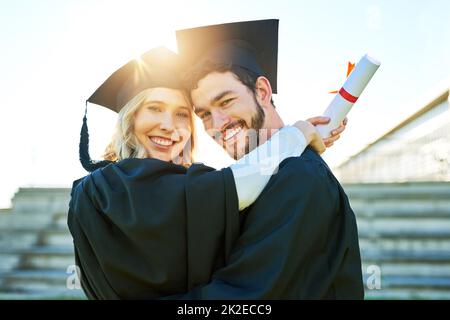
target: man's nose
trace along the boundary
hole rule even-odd
[[[227,125],[229,121],[229,117],[225,114],[219,110],[212,112],[212,125],[213,129],[220,130],[222,130],[223,129],[225,125]]]

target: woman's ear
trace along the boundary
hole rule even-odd
[[[257,78],[255,85],[256,93],[256,97],[259,104],[264,107],[269,106],[271,106],[272,93],[272,89],[269,81],[266,77],[262,76],[261,76]]]

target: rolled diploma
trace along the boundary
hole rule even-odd
[[[323,139],[331,136],[331,131],[339,127],[339,126],[344,119],[375,73],[380,65],[380,62],[366,54],[361,59],[356,65],[342,87],[331,102],[323,114],[331,119],[329,123],[325,125],[317,125],[316,127]]]

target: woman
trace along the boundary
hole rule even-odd
[[[259,174],[259,163],[252,163],[245,157],[236,164],[221,170],[215,170],[201,164],[193,164],[192,155],[195,142],[194,118],[191,105],[177,76],[180,72],[176,55],[165,49],[155,49],[142,56],[140,63],[133,61],[122,67],[103,83],[88,100],[119,112],[119,119],[113,139],[107,149],[104,162],[91,162],[87,150],[87,126],[85,117],[80,142],[80,158],[83,165],[91,174],[74,182],[69,209],[68,224],[74,240],[76,262],[80,270],[81,283],[88,297],[94,299],[150,299],[184,292],[199,284],[207,282],[214,270],[225,263],[232,246],[239,233],[239,210],[253,203],[271,177]],[[279,142],[279,154],[262,159],[266,173],[268,162],[274,171],[279,163],[287,157],[300,155],[309,143],[321,153],[325,148],[322,140],[312,125],[306,122],[297,122],[295,126],[281,129],[268,142],[258,147],[259,151],[270,148],[273,141]],[[236,186],[242,183],[233,170],[241,170],[245,165],[254,176],[251,187],[255,192],[238,195]]]

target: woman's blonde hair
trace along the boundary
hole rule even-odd
[[[137,112],[145,101],[147,94],[154,88],[149,88],[139,93],[130,100],[119,112],[117,124],[111,141],[106,148],[103,158],[106,160],[115,161],[119,161],[128,158],[146,158],[148,157],[146,149],[138,140],[134,133],[134,117]],[[188,167],[193,161],[194,148],[196,139],[195,130],[194,118],[191,105],[190,118],[191,135],[183,150],[181,157],[181,164]],[[190,104],[185,92],[182,92],[186,99],[186,102]]]

